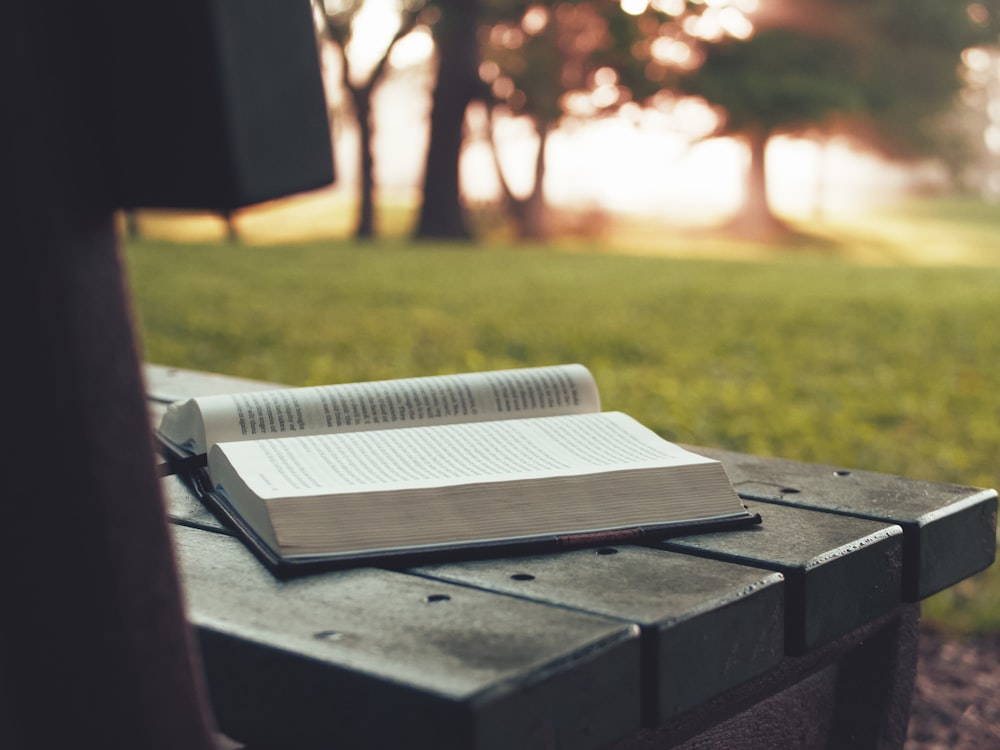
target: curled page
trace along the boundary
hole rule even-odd
[[[281,389],[201,397],[170,405],[161,422],[158,432],[171,443],[191,453],[203,454],[215,443],[311,435],[568,414],[600,412],[600,402],[594,376],[581,364],[564,365],[299,388]]]

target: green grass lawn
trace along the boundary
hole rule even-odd
[[[667,438],[683,442],[978,486],[1000,486],[1000,267],[875,267],[844,262],[825,250],[767,262],[705,261],[603,254],[579,245],[573,253],[511,246],[423,245],[394,241],[365,246],[343,241],[268,247],[138,241],[126,249],[144,355],[148,361],[294,384],[317,384],[576,361],[589,365],[601,388],[604,408],[627,411]],[[1000,632],[1000,576],[994,568],[927,602],[926,616],[942,627],[963,632]]]

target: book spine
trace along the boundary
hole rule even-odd
[[[638,542],[646,535],[642,528],[629,528],[597,532],[562,535],[555,537],[557,544],[560,548],[569,548],[617,544],[625,544]]]

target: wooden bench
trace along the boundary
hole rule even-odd
[[[250,747],[465,748],[837,747],[899,748],[904,742],[915,672],[919,601],[989,566],[996,555],[996,492],[709,450],[724,463],[743,498],[765,521],[758,529],[677,538],[652,547],[624,546],[392,570],[369,567],[279,582],[174,477],[164,480],[183,584],[206,672],[213,711],[223,732]],[[267,386],[253,381],[146,365],[147,392],[154,421],[169,400]]]

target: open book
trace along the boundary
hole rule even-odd
[[[157,433],[178,467],[205,464],[188,477],[205,501],[230,521],[263,560],[275,568],[436,556],[461,550],[464,555],[654,538],[689,529],[736,526],[759,520],[744,509],[721,464],[666,441],[625,414],[601,411],[596,383],[585,366],[568,365],[208,396],[170,404]]]

